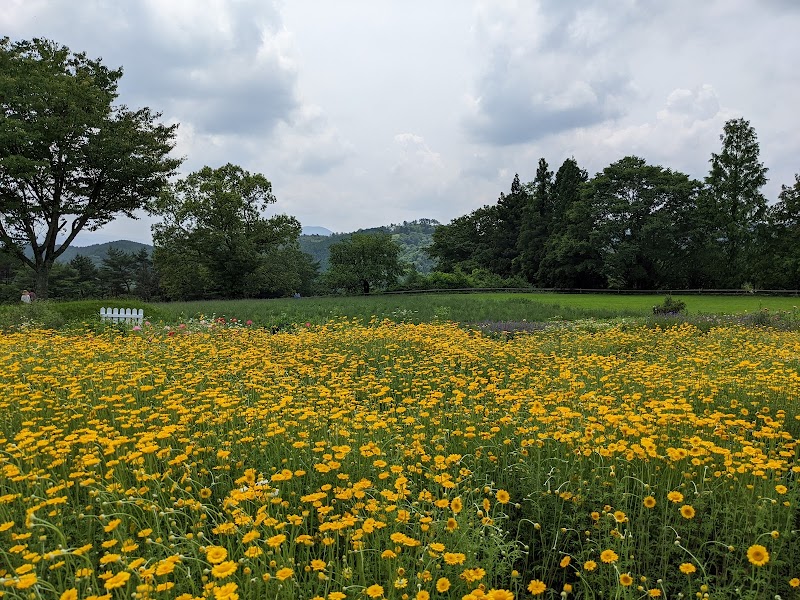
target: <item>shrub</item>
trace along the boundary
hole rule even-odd
[[[672,316],[682,314],[687,314],[685,301],[677,300],[668,295],[665,298],[662,304],[653,306],[653,315]]]
[[[0,331],[12,331],[24,329],[31,327],[50,329],[56,329],[64,325],[65,321],[64,315],[58,310],[54,304],[46,301],[39,301],[28,304],[23,304],[4,306],[0,312]]]

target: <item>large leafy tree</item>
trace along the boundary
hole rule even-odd
[[[720,153],[712,153],[711,168],[706,180],[706,192],[703,197],[703,209],[707,214],[708,231],[707,240],[717,252],[709,254],[714,264],[707,266],[719,274],[718,284],[728,287],[737,287],[749,279],[753,273],[751,267],[755,249],[756,231],[765,219],[767,203],[761,189],[767,182],[766,174],[768,170],[760,160],[760,151],[755,130],[746,119],[740,118],[727,121],[721,136],[722,147]]]
[[[480,248],[486,244],[484,232],[480,225],[484,220],[484,216],[491,213],[492,207],[486,206],[476,210],[469,214],[454,218],[449,224],[437,226],[432,235],[432,244],[425,250],[436,262],[436,270],[448,273],[458,270],[469,272],[480,267],[476,257],[481,254]]]
[[[524,212],[529,201],[529,194],[525,186],[520,183],[519,175],[514,176],[509,194],[501,193],[497,203],[479,208],[469,214],[455,219],[448,224],[437,227],[433,234],[433,242],[427,251],[431,257],[437,260],[437,270],[451,272],[458,270],[469,273],[475,270],[486,270],[505,278],[512,276],[519,253],[518,240],[524,217]]]
[[[389,235],[369,234],[356,234],[331,246],[330,251],[330,266],[326,276],[327,281],[331,288],[344,290],[351,293],[358,292],[368,294],[377,287],[385,287],[395,283],[404,270],[399,260],[400,248]]]
[[[282,215],[266,218],[261,213],[275,201],[270,182],[262,174],[252,174],[235,165],[229,164],[217,169],[205,167],[166,188],[153,211],[165,219],[152,227],[154,244],[153,261],[161,279],[161,286],[171,298],[237,298],[282,295],[287,288],[299,288],[308,276],[310,259],[299,252],[298,238],[301,230],[299,222],[293,217]]]
[[[628,156],[608,166],[585,185],[584,194],[594,212],[593,220],[595,224],[591,237],[593,244],[601,253],[602,271],[609,287],[620,287],[636,289],[650,289],[662,287],[683,287],[689,282],[689,228],[696,209],[696,197],[701,184],[685,175],[659,166],[648,165],[643,158]]]
[[[754,282],[767,287],[800,290],[800,174],[796,174],[794,186],[783,185],[778,202],[768,208],[767,227],[760,229],[760,252],[755,262],[759,272],[759,278]]]
[[[148,208],[181,162],[168,156],[173,148],[177,125],[167,126],[158,123],[159,114],[148,109],[130,110],[123,105],[115,105],[122,69],[108,69],[99,60],[92,60],[52,41],[37,39],[12,43],[7,37],[0,40],[0,242],[35,272],[36,290],[40,298],[47,297],[49,274],[55,261],[83,230],[95,230],[122,214],[133,218],[137,209]],[[30,256],[25,253],[26,244],[30,247]]]

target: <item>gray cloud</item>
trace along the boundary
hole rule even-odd
[[[645,18],[645,12],[634,2],[616,2],[570,3],[549,1],[519,5],[484,3],[476,32],[476,43],[488,49],[488,56],[474,85],[473,105],[463,121],[467,132],[475,141],[500,146],[532,142],[563,131],[590,126],[623,116],[629,103],[639,97],[630,72],[614,53],[614,45],[620,28],[633,25]]]
[[[272,3],[249,0],[234,3],[198,2],[163,2],[159,0],[116,2],[105,0],[93,3],[64,0],[29,0],[19,4],[18,18],[22,29],[48,31],[47,36],[67,45],[74,51],[84,51],[91,57],[102,56],[104,64],[112,68],[123,65],[124,74],[120,83],[121,101],[133,107],[146,105],[163,113],[165,117],[192,124],[198,133],[245,135],[263,134],[288,117],[298,105],[296,90],[296,67],[291,54],[290,37],[283,29],[280,13]]]
[[[664,3],[653,0],[438,0],[432,3],[294,0],[3,0],[0,30],[14,39],[51,38],[126,71],[120,85],[120,103],[162,111],[166,122],[180,122],[176,153],[187,157],[184,172],[231,162],[267,176],[274,184],[277,211],[296,215],[303,223],[343,231],[424,217],[447,221],[497,199],[517,171],[525,182],[534,178],[538,157],[545,157],[554,170],[570,155],[592,174],[630,153],[701,178],[707,173],[710,153],[719,151],[719,135],[726,119],[743,116],[755,126],[770,179],[764,194],[774,201],[782,183],[792,183],[798,170],[800,115],[795,107],[800,85],[794,58],[799,54],[800,4],[797,0],[673,0]],[[146,241],[146,226],[119,220],[95,235],[111,231]]]

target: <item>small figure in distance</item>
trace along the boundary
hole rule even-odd
[[[33,290],[29,290],[28,295],[29,293],[30,301],[33,302],[38,298]]]
[[[30,294],[28,290],[23,290],[22,293],[21,298],[21,302],[28,304],[31,303],[31,298]]]

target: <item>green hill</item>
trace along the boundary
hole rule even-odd
[[[57,262],[68,263],[78,254],[88,257],[98,266],[110,248],[114,248],[127,253],[137,253],[143,248],[147,249],[148,253],[152,252],[153,247],[147,244],[126,240],[121,240],[110,242],[80,247],[81,246],[69,246],[57,260]]]
[[[400,260],[412,264],[421,274],[430,272],[435,263],[423,250],[431,244],[433,231],[441,223],[432,219],[419,219],[409,222],[364,229],[348,233],[333,233],[329,235],[310,234],[299,235],[300,248],[320,263],[321,272],[327,270],[330,246],[356,233],[371,234],[389,234],[401,248]],[[56,261],[66,264],[79,254],[89,257],[98,266],[111,247],[129,253],[138,253],[143,247],[150,253],[153,249],[152,245],[126,240],[121,240],[86,246],[70,246]],[[323,228],[317,228],[322,231],[328,231]]]
[[[432,219],[420,219],[414,221],[364,229],[349,233],[334,233],[330,235],[301,235],[299,239],[301,250],[311,255],[315,260],[319,262],[321,271],[326,271],[329,265],[329,250],[332,245],[343,240],[354,233],[369,234],[389,234],[401,248],[400,257],[401,261],[411,264],[421,273],[429,273],[436,263],[424,252],[424,248],[431,244],[433,232],[440,223]]]

